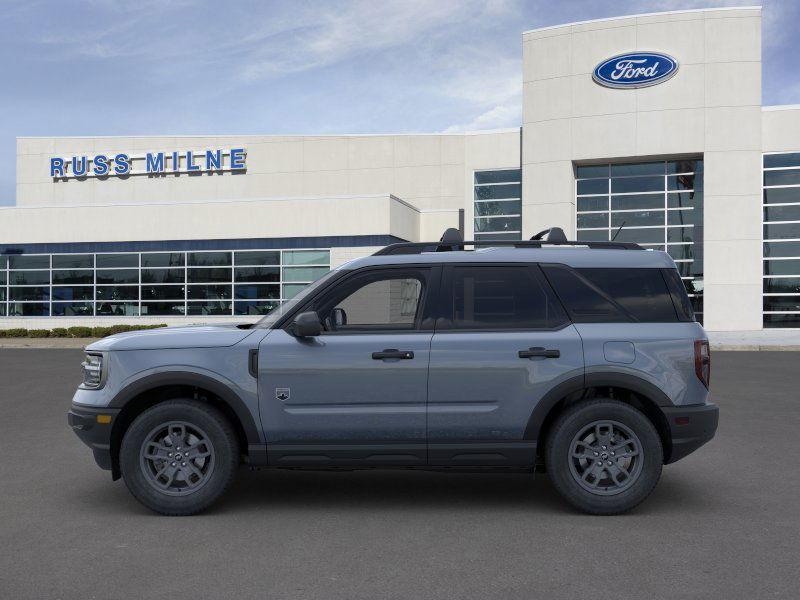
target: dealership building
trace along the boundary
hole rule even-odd
[[[282,136],[261,135],[43,138],[18,138],[16,207],[0,208],[0,327],[54,327],[141,322],[170,324],[254,320],[328,270],[392,242],[437,240],[447,227],[462,227],[466,238],[481,240],[524,240],[550,226],[562,227],[570,239],[624,241],[667,252],[674,258],[700,318],[712,332],[800,328],[800,106],[762,106],[761,11],[760,7],[669,12],[569,24],[523,32],[523,120],[517,129],[457,134]]]

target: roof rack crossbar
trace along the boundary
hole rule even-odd
[[[581,246],[596,249],[644,250],[639,244],[628,242],[593,241],[555,240],[534,240],[492,241],[488,241],[426,242],[403,242],[389,245],[374,253],[374,256],[408,254],[420,254],[424,252],[438,252],[458,250],[464,250],[464,246],[481,247],[540,248],[544,246]]]

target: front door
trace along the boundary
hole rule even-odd
[[[442,310],[432,342],[429,381],[428,439],[430,464],[445,466],[532,466],[535,459],[536,440],[527,439],[526,429],[536,403],[552,388],[573,378],[583,378],[584,364],[581,339],[536,265],[517,264],[493,265],[452,265],[445,269],[441,294]]]
[[[393,464],[401,466],[425,465],[426,461],[426,401],[432,322],[426,315],[439,280],[438,268],[403,268],[367,268],[347,276],[321,297],[315,299],[301,311],[315,310],[324,326],[322,336],[296,339],[288,330],[274,329],[262,341],[259,350],[259,389],[261,417],[266,436],[270,464],[281,466]]]

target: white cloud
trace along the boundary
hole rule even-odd
[[[485,130],[500,129],[518,126],[521,124],[521,111],[518,103],[514,103],[509,105],[498,105],[480,114],[469,122],[465,123],[452,125],[443,130],[444,133],[454,133]]]

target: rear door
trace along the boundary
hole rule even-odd
[[[540,399],[556,386],[576,377],[582,382],[584,364],[581,339],[537,266],[520,263],[499,265],[482,264],[446,266],[443,276],[439,318],[431,347],[427,426],[430,464],[446,466],[529,466],[534,463],[536,440],[529,439],[526,430],[533,411]]]

